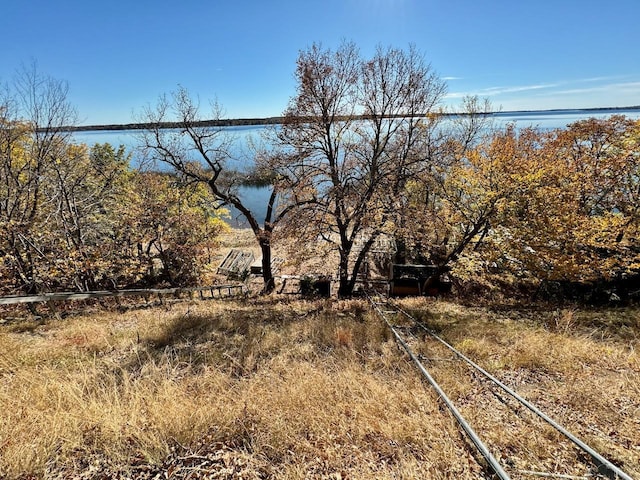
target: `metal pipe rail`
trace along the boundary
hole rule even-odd
[[[0,297],[0,305],[25,304],[47,302],[55,302],[75,300],[82,300],[112,297],[163,295],[173,295],[177,296],[184,293],[189,293],[198,292],[203,300],[203,292],[210,292],[213,298],[215,290],[221,295],[222,290],[226,290],[230,297],[234,291],[240,290],[239,294],[246,294],[246,286],[242,284],[231,284],[229,285],[217,285],[202,287],[176,288],[160,289],[135,289],[80,292],[70,292],[46,293],[37,295],[15,296]]]
[[[415,354],[401,336],[395,327],[391,324],[384,311],[379,308],[379,304],[369,298],[375,309],[393,333],[396,340],[403,348],[421,372],[443,401],[454,417],[459,424],[495,473],[501,480],[510,480],[510,476],[506,473],[497,460],[491,453],[487,447],[461,414],[439,385],[433,378]]]
[[[444,394],[421,363],[418,358],[387,317],[390,314],[400,313],[474,369],[551,426],[563,435],[581,450],[588,454],[597,468],[599,473],[612,480],[633,480],[632,478],[589,446],[552,419],[537,407],[519,395],[503,383],[445,341],[425,325],[395,304],[387,300],[380,302],[376,302],[368,295],[369,300],[376,311],[390,328],[396,339],[441,397],[456,419],[499,478],[510,478],[498,464],[499,471],[494,466],[495,457],[487,457],[488,450],[470,427],[465,427],[466,422]],[[382,305],[387,306],[387,310],[380,309]]]
[[[516,400],[567,438],[583,451],[589,455],[598,469],[598,472],[613,480],[633,480],[632,478],[588,445],[571,433],[565,428],[543,412],[533,404],[522,397],[494,376],[485,370],[452,346],[421,322],[402,309],[394,305],[397,310],[410,319],[423,330],[451,351],[458,357],[467,363],[474,369],[500,388],[506,393]]]

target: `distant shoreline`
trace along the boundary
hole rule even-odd
[[[195,126],[223,127],[236,126],[247,126],[274,125],[283,123],[284,117],[250,118],[207,120],[195,122]],[[482,115],[503,115],[526,114],[538,114],[568,112],[591,112],[614,111],[640,110],[640,105],[635,106],[621,107],[606,107],[567,109],[525,110],[502,111],[492,112],[483,112]],[[64,131],[76,132],[93,131],[134,130],[142,130],[159,125],[148,123],[128,123],[126,124],[112,124],[77,126],[69,126],[63,127]],[[164,122],[159,124],[160,128],[180,128],[179,122]],[[458,116],[467,114],[459,112],[442,113],[443,116]]]
[[[80,131],[120,130],[140,130],[147,129],[151,127],[160,126],[160,128],[178,128],[182,125],[178,122],[162,122],[158,124],[147,123],[110,124],[81,126],[65,126],[62,130],[75,132]],[[251,126],[277,124],[282,123],[283,117],[269,117],[265,118],[231,119],[206,120],[194,122],[195,126],[215,126],[219,127],[234,126]]]

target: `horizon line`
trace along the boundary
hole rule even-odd
[[[235,118],[201,120],[194,123],[204,126],[249,126],[266,125],[283,123],[285,116],[272,116],[268,117],[257,117]],[[592,112],[612,110],[640,110],[640,105],[633,106],[613,107],[567,108],[537,109],[500,110],[485,112],[477,112],[481,115],[510,114],[525,113],[529,114],[568,111]],[[60,130],[67,131],[88,131],[111,130],[140,130],[157,124],[145,122],[138,123],[101,124],[70,126],[63,126]],[[465,115],[469,115],[469,113],[461,112],[437,112],[443,116]],[[179,126],[180,122],[163,122],[161,128],[172,128]],[[416,116],[421,116],[425,114],[413,115]]]

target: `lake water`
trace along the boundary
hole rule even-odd
[[[549,130],[556,128],[563,128],[572,123],[592,117],[601,119],[609,117],[613,115],[623,115],[632,119],[640,119],[640,109],[607,109],[590,111],[580,110],[564,110],[533,112],[506,112],[493,114],[498,124],[503,126],[514,121],[518,127],[526,127],[530,126],[542,129]]]
[[[138,149],[140,132],[136,130],[101,130],[99,131],[78,131],[73,133],[73,137],[77,143],[84,143],[91,146],[97,143],[109,143],[115,147],[123,144],[132,157],[132,165],[140,165],[141,154]],[[257,141],[268,126],[263,125],[249,126],[223,127],[225,134],[231,135],[234,140],[235,147],[232,154],[238,158],[234,162],[239,165],[243,162],[243,158],[248,161],[247,147],[251,138]],[[240,192],[245,201],[245,205],[253,212],[259,212],[256,217],[261,223],[266,213],[266,204],[269,194],[268,190],[263,188],[241,188]],[[245,219],[237,210],[230,208],[231,219],[227,220],[234,226],[243,228],[248,226]],[[168,167],[161,165],[157,165],[152,168],[164,169]]]
[[[640,109],[629,110],[623,109],[590,111],[580,110],[563,110],[536,112],[507,112],[491,114],[498,128],[514,122],[519,128],[534,127],[547,130],[557,128],[562,128],[577,121],[593,117],[598,118],[607,118],[615,114],[623,115],[633,119],[640,119]],[[116,147],[123,144],[132,155],[133,163],[138,164],[137,158],[139,154],[136,150],[138,142],[135,130],[105,130],[103,131],[79,131],[73,133],[73,138],[79,143],[85,143],[90,146],[99,143],[109,143]],[[239,157],[243,148],[247,145],[249,138],[259,138],[268,126],[259,125],[254,126],[224,127],[225,131],[237,139]],[[269,192],[265,189],[247,188],[242,191],[248,207],[255,212],[261,212],[256,216],[259,220],[263,219]],[[246,226],[246,222],[237,212],[232,210],[232,225],[240,227]]]

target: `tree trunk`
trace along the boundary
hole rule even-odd
[[[338,298],[346,298],[351,296],[353,292],[353,283],[349,281],[349,270],[348,265],[349,253],[341,249],[340,252],[339,277],[339,281]]]
[[[271,293],[275,288],[275,281],[273,275],[271,261],[271,251],[270,238],[264,234],[259,240],[262,256],[262,273],[264,285],[262,293],[267,294]]]

